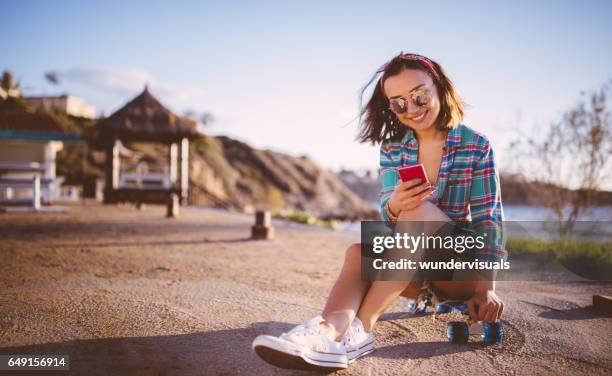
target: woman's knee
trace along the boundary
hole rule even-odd
[[[451,219],[435,205],[435,204],[428,200],[425,200],[417,207],[411,210],[403,211],[399,212],[398,220],[411,221],[450,221]]]
[[[361,244],[359,243],[355,243],[348,247],[345,253],[345,262],[353,262],[361,257]]]

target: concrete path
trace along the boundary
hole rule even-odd
[[[151,206],[140,212],[130,206],[103,206],[91,204],[72,207],[69,213],[0,213],[0,354],[70,354],[71,374],[111,375],[254,375],[309,374],[305,372],[279,370],[263,362],[251,351],[251,341],[259,334],[278,334],[319,313],[341,265],[345,248],[360,239],[355,235],[276,222],[277,238],[273,241],[249,241],[252,216],[210,209],[182,208],[180,219],[164,219],[164,208]],[[497,374],[561,374],[608,375],[612,373],[612,319],[600,316],[589,309],[593,293],[612,294],[612,284],[587,282],[562,284],[523,282],[501,282],[498,289],[507,306],[503,319],[508,335],[503,346],[484,347],[476,342],[458,346],[446,342],[445,329],[450,316],[407,317],[390,309],[376,328],[377,351],[353,364],[339,375],[459,374],[464,375]]]

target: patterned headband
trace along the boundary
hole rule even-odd
[[[434,78],[438,82],[440,81],[440,77],[431,60],[421,55],[409,53],[404,53],[403,50],[400,54],[390,60],[378,69],[376,73],[384,73],[380,79],[380,85],[382,90],[387,68],[399,60],[404,61],[413,61],[417,62],[423,66]]]

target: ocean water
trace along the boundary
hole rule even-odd
[[[505,220],[510,221],[557,221],[556,214],[551,209],[538,206],[516,205],[503,205]],[[612,221],[612,205],[608,206],[599,206],[587,208],[579,215],[578,220],[581,221]],[[569,208],[564,214],[569,214]]]
[[[525,221],[556,222],[557,218],[554,212],[550,209],[538,206],[518,205],[503,204],[505,221]],[[612,224],[612,205],[607,206],[599,206],[586,209],[578,216],[578,221],[594,221],[601,222],[608,227]],[[360,233],[360,222],[342,222],[339,228],[342,231],[346,231],[352,233]]]

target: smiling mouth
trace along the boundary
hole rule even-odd
[[[424,112],[416,116],[415,116],[408,118],[409,120],[414,121],[419,121],[423,119],[426,115],[428,111],[424,111]]]

